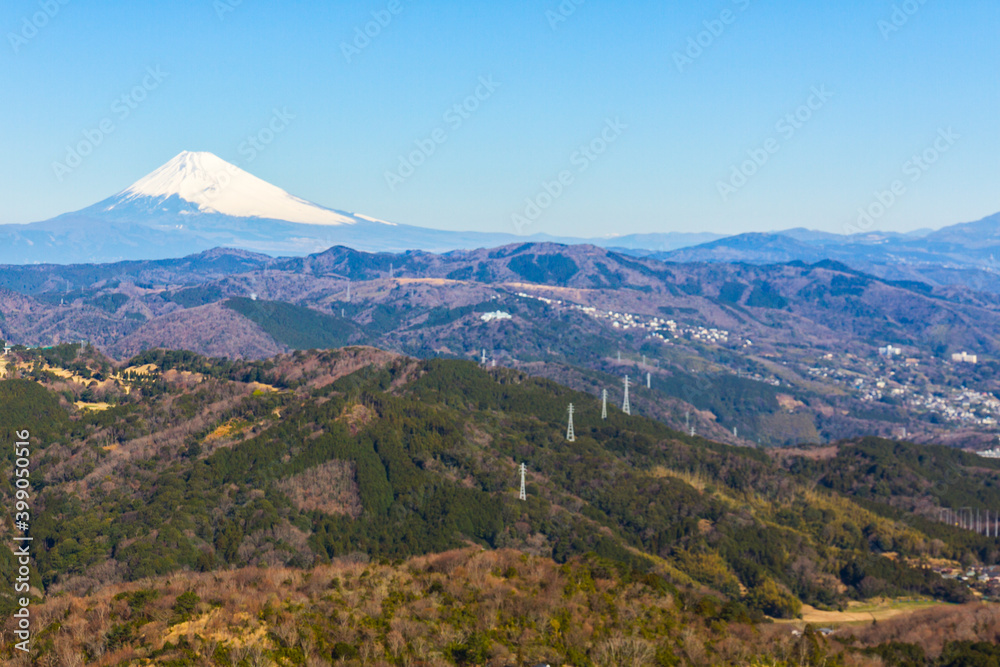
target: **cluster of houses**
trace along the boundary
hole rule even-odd
[[[995,565],[989,566],[970,566],[966,568],[945,565],[932,567],[932,570],[939,574],[943,579],[953,579],[965,582],[970,588],[988,598],[996,599],[1000,598],[1000,566]]]
[[[1000,401],[990,393],[976,391],[968,389],[952,390],[948,396],[923,395],[915,394],[907,401],[912,406],[938,412],[951,421],[971,423],[987,426],[993,426],[997,424],[1000,416]]]

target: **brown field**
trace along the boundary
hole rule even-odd
[[[827,460],[836,457],[840,447],[835,446],[802,448],[788,448],[778,449],[771,452],[776,458],[801,458],[813,460]]]
[[[110,408],[110,404],[103,402],[97,402],[89,403],[81,401],[77,401],[75,405],[78,410],[88,410],[98,412],[104,411]]]
[[[780,623],[802,625],[808,624],[833,626],[848,624],[870,624],[874,621],[882,621],[904,617],[936,608],[952,608],[956,606],[932,600],[880,600],[861,603],[853,603],[844,611],[824,611],[806,604],[802,605],[802,615],[800,619],[776,621]]]

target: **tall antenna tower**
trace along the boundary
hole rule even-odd
[[[523,462],[520,466],[520,486],[519,499],[524,502],[526,499],[525,476],[526,478],[526,466]]]
[[[622,410],[626,414],[631,416],[631,412],[629,398],[629,377],[630,376],[626,375],[624,381],[624,398]]]
[[[607,391],[605,388],[602,392],[602,420],[607,420]]]
[[[651,388],[651,373],[647,372],[646,377],[647,390]]]
[[[574,413],[574,405],[570,402],[568,409],[569,418],[566,437],[567,441],[572,442],[576,441],[575,435],[573,419]]]

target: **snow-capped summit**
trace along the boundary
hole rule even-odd
[[[388,222],[369,216],[324,207],[292,195],[207,152],[184,152],[122,191],[85,208],[27,225],[0,225],[0,264],[112,262],[177,258],[222,247],[280,256],[302,256],[322,252],[333,246],[345,246],[369,252],[404,252],[409,250],[448,251],[460,248],[493,247],[527,239],[510,233],[451,232]]]
[[[211,153],[185,151],[109,200],[104,210],[109,211],[127,205],[139,204],[147,198],[151,208],[173,197],[195,205],[197,212],[244,218],[261,218],[313,225],[344,225],[355,224],[358,218],[329,209],[299,198],[225,161]]]

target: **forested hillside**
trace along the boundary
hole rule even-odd
[[[918,595],[956,603],[972,599],[966,586],[917,565],[926,556],[994,562],[998,554],[951,528],[932,529],[926,518],[858,497],[866,475],[839,467],[851,480],[834,477],[832,468],[783,464],[762,450],[727,446],[672,430],[660,422],[612,410],[603,421],[599,399],[523,373],[448,360],[420,361],[368,348],[296,353],[258,362],[209,359],[190,353],[154,350],[116,366],[92,349],[65,346],[43,351],[19,351],[11,362],[20,378],[0,382],[4,438],[23,427],[32,431],[36,593],[81,595],[105,586],[182,572],[210,572],[251,567],[309,568],[350,558],[385,563],[466,547],[513,550],[578,570],[580,559],[596,559],[670,599],[711,599],[717,614],[746,623],[798,616],[804,604],[833,611],[871,595]],[[11,507],[10,454],[4,454],[0,476],[6,506]],[[518,500],[518,466],[527,463],[527,501]],[[567,407],[574,403],[576,441],[566,440]],[[0,568],[6,578],[15,570],[5,549]],[[549,638],[567,660],[570,649]],[[941,493],[941,504],[962,498]],[[4,539],[10,538],[11,523],[3,522]],[[909,466],[904,451],[892,458]]]

